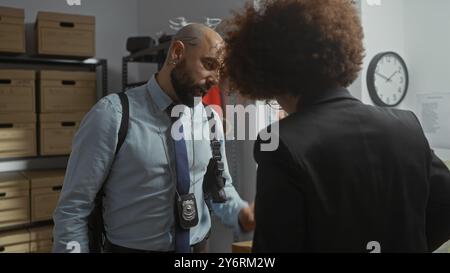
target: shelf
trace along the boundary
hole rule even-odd
[[[0,163],[3,162],[20,161],[25,160],[42,159],[47,159],[64,158],[69,158],[70,155],[59,155],[45,156],[41,156],[37,155],[39,156],[23,157],[18,157],[4,158],[0,158]]]
[[[33,222],[16,225],[8,226],[0,228],[0,233],[3,233],[15,231],[23,229],[29,229],[41,227],[50,225],[54,225],[53,220],[44,220],[46,221]]]
[[[122,87],[123,91],[124,91],[133,87],[139,86],[141,83],[134,83],[132,84],[128,83],[128,63],[154,63],[158,64],[158,69],[161,68],[166,58],[167,53],[170,47],[171,41],[167,41],[156,46],[146,49],[137,52],[129,55],[122,58]],[[146,84],[144,82],[141,84]]]
[[[6,64],[29,65],[39,65],[62,66],[78,66],[90,69],[92,71],[96,71],[97,67],[101,67],[101,96],[103,97],[108,94],[108,88],[107,65],[107,59],[97,59],[93,58],[85,59],[75,59],[53,58],[49,58],[41,56],[19,55],[0,55],[0,64]]]
[[[170,46],[170,41],[169,41],[150,48],[139,51],[128,56],[124,57],[124,61],[129,62],[157,63],[157,62],[164,61],[165,56]],[[161,57],[163,57],[162,59],[161,61]]]
[[[19,55],[15,56],[5,55],[0,55],[0,63],[5,63],[28,64],[37,64],[60,65],[77,65],[89,67],[95,67],[103,64],[107,60],[101,59],[86,59],[84,60],[80,59],[76,60],[72,59],[54,58],[47,58],[39,56]]]

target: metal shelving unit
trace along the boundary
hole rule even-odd
[[[106,96],[108,92],[107,60],[103,59],[87,59],[83,60],[79,59],[73,59],[51,58],[37,56],[19,55],[0,55],[0,69],[32,69],[39,70],[43,69],[64,70],[82,70],[100,73],[99,85],[97,85],[97,99]],[[22,158],[4,158],[0,159],[0,171],[15,171],[8,168],[12,165],[21,166],[28,169],[32,168],[40,169],[42,164],[51,163],[57,166],[64,165],[68,161],[68,156],[62,155],[64,156],[38,156]]]
[[[169,42],[165,42],[158,45],[157,46],[142,50],[124,57],[123,56],[122,63],[122,90],[124,91],[128,89],[142,85],[147,82],[128,83],[128,63],[154,63],[158,64],[158,69],[161,68],[165,60],[168,50],[170,46],[170,40]]]
[[[37,56],[19,55],[0,55],[0,69],[30,69],[39,70],[43,69],[64,70],[76,70],[89,71],[99,73],[99,84],[97,86],[97,99],[106,96],[108,92],[107,59],[87,59],[83,60],[77,59],[72,59],[50,58]],[[64,168],[67,164],[69,155],[53,156],[41,156],[37,156],[20,158],[4,158],[0,159],[0,172],[15,171],[23,171],[29,169],[45,169],[48,164],[56,167],[54,168]],[[52,224],[52,220],[46,220],[48,221],[32,222],[18,225],[3,227],[0,228],[0,232],[11,231],[27,228],[33,228]]]
[[[67,59],[49,58],[34,56],[22,55],[17,56],[0,56],[0,65],[3,68],[6,64],[10,69],[12,65],[15,68],[46,68],[44,69],[53,68],[61,69],[68,68],[79,68],[84,69],[90,71],[96,72],[99,67],[101,70],[101,93],[100,91],[102,97],[107,95],[108,91],[107,63],[107,59],[91,59],[79,60]]]
[[[98,73],[99,83],[97,89],[97,98],[99,99],[108,94],[107,60],[103,59],[92,59],[80,60],[42,57],[38,56],[18,55],[0,55],[0,68],[5,69],[30,69],[39,70],[43,69],[64,70],[77,70],[90,71]],[[0,171],[21,171],[29,169],[45,169],[47,165],[51,165],[57,168],[62,168],[66,166],[69,156],[63,155],[61,156],[37,156],[21,158],[4,158],[0,159]],[[30,228],[43,226],[51,224],[51,220],[48,221],[32,222],[19,225],[4,227],[0,228],[0,232],[11,231],[26,228]]]

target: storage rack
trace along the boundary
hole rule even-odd
[[[83,60],[79,59],[73,59],[51,58],[37,56],[19,55],[0,55],[0,69],[22,69],[27,68],[37,70],[43,69],[64,70],[80,70],[100,73],[100,79],[97,85],[97,100],[108,94],[107,59],[94,59],[92,58]],[[30,157],[4,158],[0,159],[0,171],[23,171],[27,169],[44,169],[44,166],[53,164],[60,165],[66,165],[69,155],[45,156],[38,155]],[[46,221],[33,222],[17,225],[4,227],[0,228],[0,232],[5,232],[18,230],[28,228],[32,228],[44,226],[52,224],[53,220],[44,220]],[[23,169],[8,169],[8,164],[22,165],[27,167]]]
[[[124,91],[128,89],[142,85],[147,82],[143,82],[129,83],[128,80],[128,63],[154,63],[158,64],[158,70],[162,67],[168,52],[170,45],[170,41],[159,44],[159,45],[133,53],[127,56],[123,57],[122,62],[122,90]]]
[[[96,72],[98,67],[102,68],[101,69],[101,95],[102,97],[107,95],[108,91],[107,63],[107,59],[94,59],[78,60],[68,59],[46,58],[22,55],[20,56],[0,56],[0,65],[8,64],[19,65],[22,69],[24,66],[33,67],[41,66],[52,67],[78,67],[86,69],[90,71]]]

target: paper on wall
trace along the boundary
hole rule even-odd
[[[450,93],[431,93],[427,94],[417,94],[417,112],[426,136],[430,144],[433,148],[450,149]]]

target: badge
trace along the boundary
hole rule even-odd
[[[178,218],[181,228],[186,229],[192,228],[193,227],[197,225],[199,220],[198,217],[198,213],[196,204],[196,200],[194,194],[190,193],[185,195],[180,196],[177,203],[178,203],[177,210],[178,208]]]

